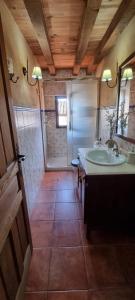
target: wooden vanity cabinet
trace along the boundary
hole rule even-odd
[[[86,173],[81,182],[81,198],[84,214],[84,222],[87,226],[88,231],[92,229],[105,229],[112,228],[119,229],[117,228],[125,229],[129,228],[135,229],[135,175],[86,175]]]

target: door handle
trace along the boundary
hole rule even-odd
[[[22,160],[23,162],[26,158],[26,156],[21,154],[18,154],[17,157],[18,163],[21,163]]]

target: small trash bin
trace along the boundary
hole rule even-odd
[[[78,157],[77,159],[73,159],[71,162],[71,164],[73,167],[74,177],[76,183],[77,181],[78,188],[79,186],[79,165],[80,163]]]

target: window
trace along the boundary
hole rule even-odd
[[[55,96],[56,104],[56,126],[60,128],[61,127],[67,127],[67,98],[62,96],[57,96],[56,98]]]

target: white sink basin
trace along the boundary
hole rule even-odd
[[[107,166],[114,166],[122,164],[126,162],[126,157],[121,154],[119,154],[118,158],[112,150],[96,149],[92,149],[94,150],[89,150],[86,154],[85,158],[89,161],[95,164]]]

